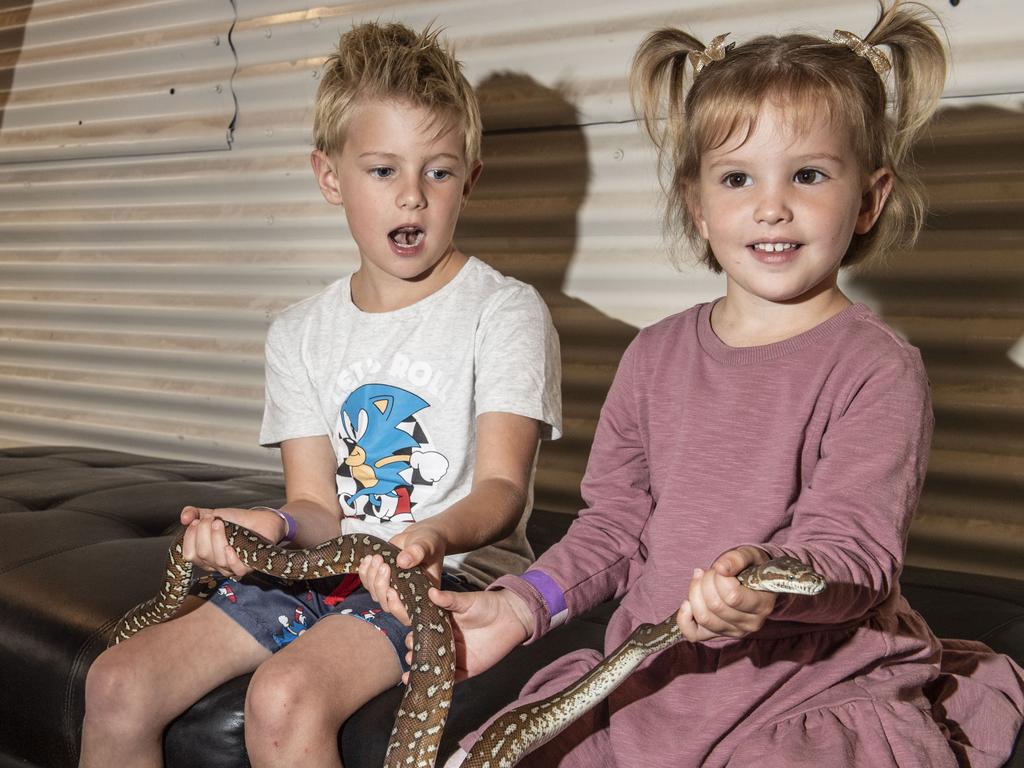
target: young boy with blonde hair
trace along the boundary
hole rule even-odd
[[[300,755],[304,766],[338,766],[337,733],[341,724],[369,699],[401,680],[406,629],[364,591],[355,577],[289,584],[261,579],[244,567],[226,542],[221,519],[235,522],[274,542],[310,546],[344,533],[368,532],[399,546],[401,567],[421,565],[447,589],[478,589],[504,573],[520,573],[532,557],[524,535],[538,440],[560,433],[559,342],[538,292],[461,253],[452,242],[455,225],[480,172],[480,116],[472,89],[435,31],[414,32],[399,24],[354,26],[328,60],[317,96],[312,169],[326,202],[343,208],[361,259],[358,270],[279,314],[269,330],[266,349],[266,401],[260,443],[281,448],[287,500],[281,509],[183,509],[185,557],[229,577],[210,600],[172,621],[145,630],[98,657],[87,678],[82,766],[161,766],[165,726],[208,692],[233,677],[255,670],[245,703],[246,747],[253,767],[290,764]],[[364,561],[359,576],[371,583],[379,571]]]

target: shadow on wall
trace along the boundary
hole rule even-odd
[[[6,106],[10,96],[17,62],[21,52],[25,34],[25,27],[32,8],[32,0],[27,1],[10,10],[0,9],[0,131],[3,127]]]
[[[850,287],[872,300],[886,320],[921,350],[932,386],[936,425],[930,465],[917,520],[911,534],[908,562],[921,565],[935,565],[1022,577],[1024,558],[1024,478],[1020,473],[1024,452],[1024,261],[1024,111],[979,106],[942,109],[915,154],[927,187],[931,213],[916,248],[895,254],[886,263],[850,277]]]
[[[871,301],[883,317],[921,349],[932,385],[936,426],[929,472],[910,542],[909,563],[1020,577],[1024,540],[1024,484],[1020,471],[1024,447],[1024,349],[1024,226],[1024,111],[983,107],[943,109],[916,154],[930,196],[931,216],[916,248],[892,256],[887,263],[852,275],[847,284]],[[562,344],[565,437],[542,448],[536,486],[536,507],[571,514],[580,507],[579,488],[600,410],[618,361],[637,330],[564,293],[563,286],[577,246],[577,214],[585,199],[590,175],[587,142],[574,107],[566,95],[517,72],[493,74],[477,87],[484,118],[484,174],[459,225],[459,245],[502,271],[537,287],[551,309]]]
[[[535,286],[547,302],[560,337],[562,353],[564,434],[561,440],[543,444],[537,469],[535,507],[574,514],[580,507],[579,488],[600,410],[620,357],[638,329],[607,316],[589,304],[566,295],[563,288],[577,245],[577,214],[586,197],[590,174],[587,142],[575,107],[564,94],[519,73],[503,72],[490,75],[477,87],[485,133],[483,143],[484,171],[458,227],[457,237],[460,247],[504,273]]]

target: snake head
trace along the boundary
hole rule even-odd
[[[815,595],[823,591],[827,585],[826,579],[808,565],[794,558],[783,556],[744,569],[737,577],[741,584],[753,590],[780,593]]]

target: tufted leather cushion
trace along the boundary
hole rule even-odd
[[[42,447],[0,450],[0,766],[74,766],[77,762],[85,671],[101,650],[114,623],[129,607],[155,594],[161,578],[161,565],[183,505],[215,506],[279,505],[284,494],[279,474],[162,459],[94,449]],[[981,640],[1024,661],[1024,582],[909,568],[902,579],[905,594],[941,635]],[[457,686],[442,750],[451,750],[459,737],[479,726],[488,715],[513,698],[533,671],[575,647],[600,647],[610,606],[603,606],[591,615],[565,625],[530,647],[520,648],[488,672]],[[243,676],[210,693],[171,725],[164,741],[168,768],[245,766],[242,709],[247,678]],[[401,691],[397,688],[378,696],[346,723],[339,737],[346,768],[379,768]],[[570,519],[565,516],[535,511],[529,526],[529,538],[539,552],[561,537]],[[1009,766],[1024,768],[1024,749],[1020,743]]]
[[[189,503],[212,506],[273,504],[280,501],[284,489],[279,475],[89,449],[48,447],[0,450],[0,609],[3,621],[0,631],[0,753],[42,766],[75,766],[83,707],[83,684],[88,665],[103,648],[110,629],[127,608],[155,594],[161,578],[161,565],[182,506]]]
[[[218,506],[280,505],[283,498],[282,478],[278,474],[159,459],[102,450],[48,447],[0,450],[0,648],[0,766],[76,766],[86,672],[91,661],[102,651],[114,623],[128,608],[156,594],[162,575],[162,564],[183,505]],[[534,670],[578,646],[601,647],[603,622],[581,621],[528,648],[521,648],[489,672],[458,687],[445,736],[445,749],[453,749],[458,738],[474,729],[516,694]],[[239,678],[210,693],[170,726],[165,739],[167,766],[245,766],[242,709],[248,677]],[[379,697],[349,721],[339,737],[346,766],[379,768],[401,692],[397,687]],[[559,538],[567,522],[561,515],[539,516],[530,533],[548,543]]]

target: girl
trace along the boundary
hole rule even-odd
[[[923,482],[933,421],[921,355],[863,305],[852,304],[837,286],[838,269],[912,242],[923,220],[922,196],[908,160],[909,148],[937,104],[945,77],[946,53],[922,12],[900,3],[886,9],[865,39],[838,30],[831,39],[795,34],[726,46],[723,35],[706,46],[677,29],[660,30],[646,38],[635,57],[632,76],[638,109],[669,170],[667,224],[703,246],[705,264],[727,275],[726,295],[644,329],[625,354],[604,407],[583,487],[587,505],[564,538],[521,577],[502,577],[484,594],[432,593],[437,604],[452,610],[461,634],[460,662],[468,675],[484,670],[516,646],[610,598],[622,598],[607,630],[606,651],[615,648],[640,622],[657,622],[674,610],[686,640],[647,662],[605,701],[523,763],[538,766],[917,766],[1000,766],[1009,753],[1024,705],[1018,666],[978,644],[942,645],[901,596],[899,583],[908,527]],[[814,598],[752,592],[733,578],[746,566],[782,554],[803,560],[827,577],[830,588]],[[581,650],[535,675],[523,695],[535,700],[561,689],[597,662],[597,653]],[[972,675],[952,678],[947,669],[958,664]]]

